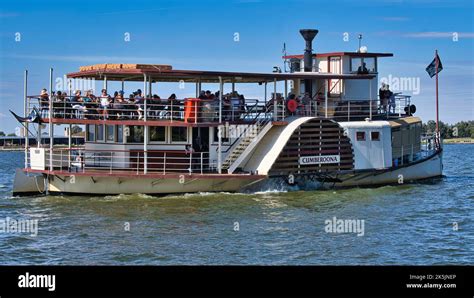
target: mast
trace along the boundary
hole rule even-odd
[[[25,153],[24,167],[27,168],[28,166],[28,157],[29,137],[28,122],[25,122],[25,129],[24,134],[25,138],[25,142],[24,155]],[[24,115],[26,116],[28,113],[28,107],[27,90],[28,74],[28,70],[25,70],[24,75]]]
[[[435,50],[435,61],[436,85],[436,130],[437,138],[441,137],[440,136],[439,131],[439,114],[438,95],[438,67],[439,63],[438,56],[438,52],[439,51]]]

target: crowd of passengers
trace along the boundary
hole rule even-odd
[[[113,96],[109,95],[106,89],[102,89],[99,96],[94,95],[92,90],[87,90],[84,95],[80,90],[75,91],[73,96],[68,96],[66,92],[56,91],[51,94],[54,118],[77,119],[112,119],[116,120],[129,119],[136,119],[140,120],[144,119],[144,111],[145,99],[140,88],[126,97],[123,91],[115,91]],[[178,100],[175,94],[171,94],[167,99],[163,99],[155,93],[151,98],[147,98],[147,117],[154,119],[182,119],[184,108],[184,100]],[[245,100],[244,96],[235,91],[223,95],[223,106],[222,108],[224,120],[236,120],[240,118],[242,113],[246,111]],[[219,103],[219,91],[212,93],[208,90],[201,92],[198,98],[201,100],[200,107],[200,111],[207,110],[207,117],[214,119],[217,114]],[[42,89],[39,98],[39,105],[42,116],[48,115],[49,111],[49,102],[50,96],[47,89]]]

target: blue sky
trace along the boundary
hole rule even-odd
[[[449,123],[474,119],[474,39],[473,0],[417,0],[409,1],[399,0],[363,1],[351,0],[311,1],[307,0],[281,1],[272,0],[140,1],[25,1],[2,1],[0,7],[0,131],[11,132],[18,126],[7,110],[22,111],[23,71],[29,69],[29,94],[35,94],[48,85],[48,69],[54,67],[54,77],[61,77],[66,73],[78,70],[78,66],[99,63],[142,63],[171,64],[177,69],[229,70],[268,72],[275,65],[282,66],[282,44],[286,42],[288,54],[301,54],[305,45],[297,30],[303,28],[316,28],[320,31],[313,44],[315,52],[352,51],[357,49],[357,33],[363,33],[363,43],[371,52],[393,52],[395,57],[379,59],[379,78],[388,76],[420,78],[421,92],[413,99],[423,120],[434,119],[434,79],[430,79],[424,69],[432,61],[434,49],[438,49],[445,69],[440,74],[440,119]],[[156,91],[161,96],[168,96],[177,86],[164,84]],[[252,86],[242,87],[246,95],[259,96],[262,90]],[[195,88],[188,85],[178,96],[192,96]],[[130,33],[130,42],[123,41],[125,32]],[[240,41],[234,42],[234,32],[239,32]],[[342,40],[344,32],[349,33],[349,41]],[[21,41],[15,41],[15,33],[21,33]],[[128,92],[142,85],[129,85]],[[453,42],[453,32],[458,32],[458,40]],[[111,84],[109,90],[118,90],[118,85]],[[210,85],[203,88],[216,90],[217,86]]]

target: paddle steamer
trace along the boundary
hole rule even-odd
[[[322,187],[343,187],[403,183],[442,175],[442,148],[438,135],[422,138],[422,121],[414,115],[415,109],[410,95],[397,94],[388,106],[378,96],[378,66],[380,58],[391,57],[392,53],[372,53],[362,50],[351,52],[312,53],[312,41],[318,30],[299,30],[306,42],[305,54],[283,56],[290,70],[259,73],[218,71],[175,70],[169,65],[119,64],[103,64],[80,67],[79,71],[67,74],[68,81],[88,79],[103,81],[103,88],[109,91],[108,84],[112,81],[121,82],[121,91],[130,82],[143,82],[142,95],[138,94],[135,103],[115,98],[114,103],[109,99],[90,100],[89,95],[58,94],[27,95],[27,72],[25,72],[25,116],[36,112],[36,119],[24,122],[28,132],[36,131],[39,137],[37,144],[29,144],[29,138],[25,137],[25,168],[17,170],[13,192],[18,195],[31,193],[114,194],[134,193],[157,194],[230,191],[235,192],[264,187],[271,181],[292,185]],[[85,142],[83,146],[55,145],[53,139],[55,128],[76,126],[85,127]],[[163,100],[153,96],[163,82],[179,85],[192,83],[195,94],[187,98]],[[257,99],[245,98],[237,93],[240,86],[252,84],[262,88],[263,98]],[[214,83],[217,91],[215,98],[200,97],[202,84]],[[42,141],[41,134],[48,127],[50,140]],[[52,73],[51,69],[49,91],[53,90]]]

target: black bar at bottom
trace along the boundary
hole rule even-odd
[[[328,266],[174,266],[0,266],[0,297],[17,296],[136,296],[151,295],[222,296],[233,295],[288,296],[292,297],[304,295],[317,296],[335,296],[339,295],[350,296],[391,296],[395,295],[414,296],[460,296],[473,297],[473,267],[465,266]],[[52,277],[48,279],[47,275],[54,275],[54,291],[52,291]]]

